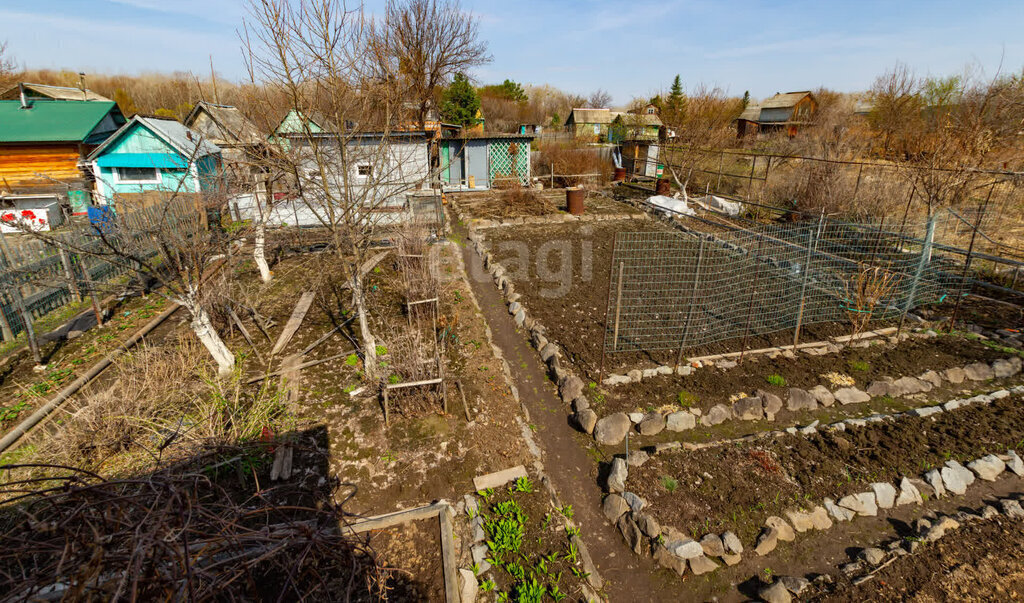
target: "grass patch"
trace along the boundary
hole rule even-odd
[[[780,375],[776,374],[766,376],[766,381],[771,385],[779,387],[783,387],[786,385],[786,381],[784,377]]]

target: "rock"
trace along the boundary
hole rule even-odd
[[[676,374],[680,376],[687,376],[691,374],[693,370],[692,366],[686,365],[680,365],[676,370]]]
[[[788,391],[788,397],[787,406],[788,410],[796,412],[807,410],[812,411],[817,408],[817,401],[812,394],[805,390],[797,388],[790,388]]]
[[[577,412],[581,410],[590,408],[590,404],[588,399],[585,396],[581,395],[573,400],[572,405],[573,410]]]
[[[816,400],[821,406],[828,407],[832,406],[835,401],[835,397],[827,388],[822,385],[816,385],[808,391]]]
[[[988,396],[992,401],[999,400],[1010,396],[1010,392],[1006,389],[1002,389],[990,393]]]
[[[721,537],[716,534],[708,533],[699,541],[704,551],[704,554],[710,557],[722,557],[725,553],[725,547],[721,538]]]
[[[476,576],[471,570],[459,568],[459,578],[461,583],[460,592],[460,601],[464,603],[471,603],[477,598],[479,584]]]
[[[942,386],[942,378],[939,373],[933,370],[929,370],[924,373],[917,378],[928,383],[937,388]]]
[[[696,575],[700,575],[711,572],[719,568],[718,564],[713,561],[706,556],[702,555],[700,556],[689,559],[689,566],[691,571]]]
[[[898,506],[914,503],[918,504],[922,504],[923,501],[920,493],[917,487],[907,478],[903,477],[900,483],[900,489],[899,494],[895,501],[895,505]]]
[[[893,379],[885,376],[884,378],[871,382],[865,392],[870,396],[875,397],[882,396],[893,395],[892,391]]]
[[[844,507],[839,506],[835,504],[834,500],[830,498],[826,498],[823,502],[828,513],[834,520],[842,522],[851,520],[856,516],[856,512]]]
[[[872,566],[877,566],[884,560],[886,555],[884,551],[875,547],[870,547],[862,550],[859,555],[860,558]]]
[[[554,343],[548,342],[540,351],[540,356],[544,362],[548,362],[551,358],[556,356],[557,352],[557,349]]]
[[[1007,456],[1008,458],[1005,462],[1008,469],[1018,476],[1024,475],[1024,463],[1014,450],[1007,450]]]
[[[637,467],[641,466],[649,460],[650,456],[645,450],[635,450],[629,453],[627,461],[628,466],[633,467]]]
[[[523,327],[525,323],[526,319],[525,309],[519,309],[513,316],[515,324],[519,327]]]
[[[607,477],[607,489],[611,492],[621,493],[625,491],[625,484],[628,474],[627,463],[621,458],[616,456],[612,461],[609,473]]]
[[[877,516],[877,505],[874,492],[863,492],[865,493],[854,494],[843,497],[838,502],[838,506],[846,508],[862,516]]]
[[[655,412],[646,414],[638,425],[638,429],[641,434],[647,436],[653,436],[663,431],[666,426],[666,419],[662,414]]]
[[[727,420],[731,417],[731,412],[729,408],[721,404],[717,404],[710,409],[707,414],[700,418],[701,425],[712,426],[720,424]]]
[[[628,376],[631,382],[636,383],[642,381],[642,372],[638,369],[634,369],[627,372],[627,376]]]
[[[610,386],[613,386],[625,384],[632,382],[632,381],[628,376],[622,375],[616,375],[614,374],[604,379],[603,384]]]
[[[671,552],[678,557],[685,560],[704,556],[704,552],[702,546],[698,542],[688,538],[683,538],[682,540],[676,541],[672,541],[666,545]]]
[[[653,378],[659,374],[656,368],[647,368],[642,370],[642,376],[644,379]]]
[[[721,557],[727,566],[732,566],[736,565],[742,561],[742,556],[738,554],[731,554],[727,553]]]
[[[990,505],[986,505],[982,508],[981,517],[984,519],[991,519],[999,514],[999,511]]]
[[[936,406],[931,406],[927,407],[923,407],[912,409],[906,412],[907,415],[922,417],[925,417],[943,412],[942,407]]]
[[[820,506],[816,506],[809,515],[814,529],[821,530],[829,530],[833,525],[833,523],[824,507]]]
[[[975,381],[986,381],[994,378],[994,373],[990,366],[984,363],[979,362],[964,367],[964,371],[966,378]]]
[[[593,433],[598,444],[612,446],[620,444],[623,440],[631,425],[629,418],[625,413],[618,412],[607,416],[597,420]]]
[[[942,372],[942,377],[947,381],[953,384],[961,384],[966,378],[966,374],[963,368],[957,367],[953,367]]]
[[[759,420],[764,418],[764,414],[761,399],[755,396],[742,398],[733,403],[732,410],[737,419],[744,420]]]
[[[621,495],[632,511],[637,512],[641,511],[646,506],[647,502],[646,500],[631,492],[625,492]]]
[[[575,415],[577,425],[582,431],[588,434],[593,434],[598,418],[596,412],[591,409],[587,408],[578,411]]]
[[[784,576],[779,576],[775,581],[783,584],[789,592],[798,595],[800,594],[810,586],[810,581],[802,577]]]
[[[584,383],[578,376],[572,375],[564,380],[561,384],[559,390],[563,401],[568,403],[574,400],[582,394],[584,389]]]
[[[628,513],[619,518],[617,525],[627,544],[636,554],[641,555],[646,554],[648,547],[648,540]]]
[[[1003,513],[1012,518],[1017,518],[1024,517],[1024,511],[1018,501],[1011,499],[1001,499],[1000,503]]]
[[[961,524],[948,516],[944,516],[933,523],[921,537],[926,541],[933,542],[943,537],[947,531],[958,529]]]
[[[679,411],[667,415],[666,420],[666,428],[670,431],[677,432],[692,429],[696,426],[696,418],[692,413],[685,411]]]
[[[778,541],[778,530],[771,528],[765,528],[759,535],[754,550],[758,555],[763,556],[768,554],[776,548]]]
[[[875,495],[876,503],[879,508],[888,509],[894,506],[897,494],[895,487],[889,483],[878,482],[869,484]]]
[[[491,565],[487,560],[489,549],[487,545],[483,543],[471,547],[471,556],[474,562],[478,566],[480,574],[490,569]]]
[[[964,485],[964,489],[974,483],[975,477],[973,473],[958,462],[953,460],[950,460],[945,463],[945,467],[941,471],[943,478],[944,484],[947,490],[953,491],[958,494],[962,494],[962,492],[956,492],[949,487],[945,482],[947,474],[946,469],[948,469],[952,472],[955,472],[959,479]]]
[[[737,555],[740,555],[744,550],[741,542],[737,536],[732,531],[728,531],[722,534],[722,542],[727,552]]]
[[[612,523],[616,523],[620,517],[629,511],[629,505],[620,494],[612,493],[606,496],[602,504],[602,509],[604,514]]]
[[[774,420],[774,416],[783,409],[783,404],[781,398],[774,394],[761,390],[757,390],[756,396],[761,399],[764,413],[766,418],[769,420]]]
[[[661,526],[653,517],[645,513],[639,513],[634,515],[634,520],[643,533],[649,537],[654,538],[658,537],[661,532]]]
[[[847,387],[837,390],[834,394],[835,398],[840,404],[845,405],[870,401],[870,396],[864,392],[854,387]]]
[[[765,526],[776,530],[778,539],[783,541],[790,542],[795,540],[795,534],[792,527],[787,522],[781,518],[776,516],[769,516],[765,522]]]
[[[931,385],[925,382],[919,380],[913,377],[901,377],[893,382],[890,388],[890,395],[895,396],[903,396],[926,392],[932,389]]]
[[[761,587],[758,592],[758,597],[768,603],[789,603],[793,600],[790,592],[782,582],[777,581],[772,584],[767,586]]]
[[[639,412],[633,412],[629,413],[626,413],[631,423],[635,424],[639,424],[643,419],[645,417],[645,413]]]
[[[940,472],[937,468],[924,473],[924,478],[926,482],[932,489],[936,498],[941,498],[945,496],[946,492]]]
[[[995,378],[1005,378],[1013,376],[1019,371],[1019,367],[1015,367],[1010,361],[1003,359],[998,359],[992,362],[991,367]]]
[[[684,574],[687,566],[686,560],[680,558],[671,553],[668,549],[663,546],[658,546],[655,551],[654,556],[654,560],[662,567],[675,572],[680,576]]]
[[[998,476],[1006,469],[1006,464],[995,455],[989,454],[967,464],[967,467],[971,470],[981,479],[987,481],[995,481]]]
[[[864,565],[862,561],[855,561],[843,565],[840,568],[844,575],[850,577],[863,571],[863,565]]]
[[[786,515],[792,525],[793,529],[798,533],[802,533],[807,531],[813,529],[813,522],[809,513],[794,510],[786,511]]]

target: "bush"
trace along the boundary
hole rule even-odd
[[[557,141],[543,142],[538,143],[539,158],[534,164],[534,175],[542,178],[553,171],[556,176],[554,182],[557,187],[579,186],[583,184],[599,184],[610,180],[613,168],[611,161],[602,155],[601,149],[587,146],[574,141],[569,142]],[[593,173],[601,176],[586,178],[578,175]]]
[[[774,374],[766,377],[766,381],[771,385],[779,387],[782,387],[786,385],[786,381],[784,377],[778,374]]]

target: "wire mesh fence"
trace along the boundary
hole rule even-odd
[[[675,232],[618,232],[612,261],[604,349],[606,353],[690,348],[728,340],[773,333],[815,323],[842,322],[857,331],[871,320],[895,317],[918,306],[940,302],[960,294],[961,280],[953,262],[933,253],[932,244],[937,227],[936,217],[923,227],[923,239],[909,238],[867,225],[822,219],[816,221],[784,225],[772,224],[718,234]]]

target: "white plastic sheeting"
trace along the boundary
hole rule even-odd
[[[742,204],[738,202],[729,201],[723,198],[712,195],[707,195],[695,200],[695,201],[710,210],[726,214],[730,216],[738,216],[742,209]]]
[[[667,210],[673,213],[691,216],[695,215],[695,211],[689,207],[686,201],[667,196],[657,195],[648,198],[647,202],[652,205],[658,208]]]

